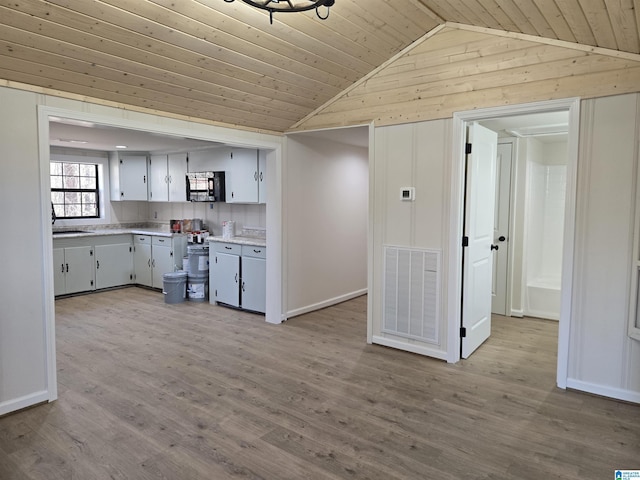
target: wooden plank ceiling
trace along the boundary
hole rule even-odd
[[[418,0],[337,0],[327,21],[318,20],[313,12],[276,14],[273,25],[266,14],[239,1],[205,0],[0,0],[0,79],[64,92],[88,98],[263,131],[283,132],[436,27],[446,21],[539,36],[640,54],[640,0]]]

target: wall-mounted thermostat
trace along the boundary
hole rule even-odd
[[[402,187],[401,190],[400,195],[400,199],[403,201],[414,201],[415,199],[415,187]]]

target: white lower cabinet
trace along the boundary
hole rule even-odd
[[[107,245],[96,245],[95,250],[95,283],[97,289],[114,287],[128,284],[133,281],[133,250],[131,242]]]
[[[243,245],[242,249],[241,268],[241,304],[244,309],[265,313],[266,307],[266,248]]]
[[[266,248],[222,242],[211,242],[210,253],[210,303],[219,303],[252,311],[264,313],[266,302]]]
[[[175,271],[182,268],[182,259],[186,252],[186,236],[177,236],[171,237],[151,235],[134,235],[134,259],[135,283],[155,288],[163,288],[163,274]]]
[[[53,249],[54,275],[54,295],[61,295],[93,290],[95,289],[94,264],[94,246],[76,246],[74,247],[58,247]]]

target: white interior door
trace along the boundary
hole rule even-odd
[[[463,282],[462,321],[463,333],[461,354],[463,358],[468,358],[491,334],[491,299],[493,255],[494,214],[497,144],[497,133],[474,123],[469,125],[468,142],[471,146],[471,153],[467,155],[465,215],[464,228],[467,241],[463,254]]]
[[[507,315],[507,299],[509,244],[509,231],[511,184],[512,160],[513,143],[504,143],[497,146],[496,180],[496,190],[494,224],[494,244],[499,246],[499,250],[494,251],[492,283],[492,314]]]

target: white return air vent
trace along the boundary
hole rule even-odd
[[[411,249],[389,246],[385,246],[383,312],[383,320],[382,331],[385,333],[429,343],[436,344],[440,343],[438,325],[440,294],[440,250]]]

